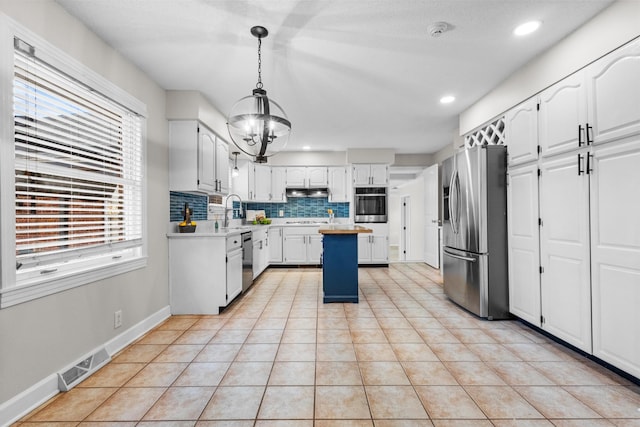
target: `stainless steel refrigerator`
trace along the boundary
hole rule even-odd
[[[507,222],[506,201],[506,150],[504,146],[490,145],[476,147],[462,151],[444,161],[442,166],[443,230],[443,270],[444,292],[453,301],[480,317],[491,319],[509,318],[508,303]]]

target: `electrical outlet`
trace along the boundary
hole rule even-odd
[[[119,310],[114,312],[114,329],[116,329],[122,326],[122,310]]]

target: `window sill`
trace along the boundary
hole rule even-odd
[[[0,289],[0,309],[2,309],[77,287],[145,267],[147,263],[147,257],[143,256],[113,264],[106,266],[98,267],[60,277],[53,278],[45,282]]]

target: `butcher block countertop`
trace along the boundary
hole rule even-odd
[[[349,234],[368,233],[372,233],[372,229],[357,225],[339,224],[333,224],[329,225],[321,225],[318,232],[322,234]]]

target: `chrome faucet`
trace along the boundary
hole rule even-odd
[[[237,198],[240,203],[239,215],[241,216],[242,214],[242,202],[241,197],[237,194],[233,193],[228,195],[225,202],[224,221],[223,227],[227,228],[229,220],[228,215],[228,210],[229,210],[228,206],[228,202],[233,196],[237,197]]]

